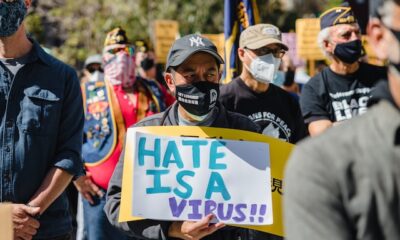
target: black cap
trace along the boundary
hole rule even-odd
[[[218,54],[216,46],[208,39],[200,35],[196,34],[190,34],[176,40],[173,44],[169,52],[167,59],[166,67],[167,71],[170,67],[176,67],[182,64],[187,58],[196,53],[201,52],[205,52],[211,54],[216,60],[218,64],[223,64],[224,62],[220,55]]]
[[[322,31],[325,28],[340,24],[349,24],[356,23],[357,21],[351,8],[347,2],[345,2],[338,7],[336,7],[332,8],[324,12],[320,17],[320,25]]]

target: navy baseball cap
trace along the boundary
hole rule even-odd
[[[200,35],[196,34],[190,34],[176,40],[173,44],[170,50],[167,58],[166,69],[167,71],[171,67],[176,67],[182,64],[187,58],[196,53],[201,52],[205,52],[211,54],[216,60],[218,64],[223,64],[224,62],[221,56],[218,54],[216,46],[208,39]]]
[[[325,28],[340,24],[348,24],[357,23],[357,21],[351,8],[347,2],[345,2],[338,7],[336,7],[332,8],[324,12],[320,17],[320,24],[321,30]]]

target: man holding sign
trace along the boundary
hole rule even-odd
[[[243,115],[227,111],[218,101],[219,96],[220,66],[223,62],[222,58],[218,55],[216,47],[207,39],[196,34],[192,34],[176,40],[171,48],[168,56],[164,78],[171,92],[175,94],[177,102],[162,113],[144,119],[134,126],[205,126],[238,129],[257,132],[258,128],[252,121]],[[198,239],[208,236],[208,239],[237,239],[240,234],[237,228],[232,227],[219,231],[224,225],[224,223],[210,224],[214,217],[211,213],[197,222],[185,221],[176,222],[151,220],[142,220],[131,222],[118,222],[121,200],[121,191],[122,171],[124,162],[122,157],[115,170],[109,186],[105,211],[111,223],[122,230],[133,236],[148,239],[167,239],[172,237],[183,239]]]

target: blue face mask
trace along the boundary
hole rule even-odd
[[[15,1],[10,1],[6,2],[4,1],[0,3],[0,37],[8,37],[14,34],[18,29],[22,23],[26,15],[27,11],[27,9],[23,0],[13,0]]]

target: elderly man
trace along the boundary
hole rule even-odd
[[[313,77],[303,88],[300,100],[301,110],[311,136],[314,136],[322,132],[331,126],[366,112],[371,88],[381,79],[385,77],[385,69],[360,62],[359,59],[363,54],[360,30],[352,11],[348,4],[344,2],[343,6],[332,8],[321,15],[320,20],[321,31],[318,38],[319,45],[327,57],[331,60],[331,64],[320,73]]]
[[[369,3],[378,4],[377,8],[370,8],[378,13],[370,21],[368,28],[369,42],[376,52],[379,58],[388,60],[389,64],[387,75],[388,81],[380,82],[378,88],[382,99],[364,115],[325,133],[314,139],[310,139],[299,146],[289,161],[286,171],[284,207],[286,236],[288,240],[340,239],[344,240],[357,239],[400,239],[400,201],[400,110],[400,0],[389,0],[381,1],[373,0]]]
[[[288,48],[281,40],[281,33],[277,27],[269,24],[259,24],[249,27],[241,33],[239,44],[238,55],[243,65],[242,72],[240,76],[229,83],[221,87],[221,96],[220,101],[228,110],[244,114],[260,126],[263,134],[277,138],[290,143],[296,143],[307,135],[306,127],[302,118],[300,108],[297,100],[287,92],[279,87],[270,83],[277,77],[277,73],[281,60]]]
[[[216,47],[207,39],[194,34],[177,39],[171,48],[167,59],[166,70],[164,78],[171,92],[175,94],[177,102],[170,107],[164,112],[144,119],[134,126],[206,126],[228,128],[246,130],[254,132],[258,130],[257,126],[245,116],[227,111],[222,105],[218,103],[220,74],[219,67],[223,62],[222,58],[218,55]],[[108,188],[105,210],[111,223],[132,236],[147,239],[169,239],[173,237],[183,239],[199,239],[209,235],[207,239],[238,239],[240,233],[238,228],[230,228],[226,230],[218,230],[224,226],[222,223],[210,224],[214,215],[208,215],[198,222],[185,221],[181,222],[146,220],[118,223],[118,217],[120,209],[122,172],[124,163],[122,157],[114,172]],[[198,99],[198,101],[191,100]]]
[[[27,37],[23,22],[26,13],[31,4],[31,0],[2,0],[0,4],[0,115],[0,137],[1,141],[0,152],[1,156],[0,167],[0,202],[11,202],[13,207],[14,235],[16,239],[71,239],[72,228],[67,199],[64,190],[73,177],[84,173],[81,158],[83,115],[82,99],[78,79],[74,70],[63,63],[50,56],[34,41]]]

